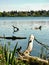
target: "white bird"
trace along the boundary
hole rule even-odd
[[[28,44],[27,48],[24,52],[24,55],[29,55],[32,50],[33,46],[34,35],[30,35]]]
[[[28,45],[26,49],[23,53],[21,52],[19,52],[19,57],[24,58],[22,57],[29,56],[30,52],[32,51],[33,45],[34,35],[30,35]]]

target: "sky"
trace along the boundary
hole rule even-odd
[[[49,10],[49,0],[0,0],[0,11],[10,11],[12,10],[15,11],[13,10],[17,11],[15,10],[20,11],[24,11],[37,10]]]

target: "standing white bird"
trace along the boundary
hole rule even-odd
[[[34,35],[30,35],[28,44],[27,49],[24,51],[24,55],[28,56],[32,50],[33,46]]]

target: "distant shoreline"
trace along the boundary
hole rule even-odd
[[[49,17],[49,16],[0,16],[0,18],[3,17],[27,17],[25,18],[30,17]]]
[[[5,12],[7,11],[0,12],[0,17],[49,17],[49,9],[48,11],[44,10],[40,10],[42,11],[17,11],[19,12],[15,11],[11,11]]]

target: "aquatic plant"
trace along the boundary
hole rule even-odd
[[[19,51],[16,50],[20,48],[17,48],[18,43],[17,42],[12,52],[9,50],[10,43],[8,43],[8,47],[6,44],[3,46],[0,45],[0,50],[1,48],[0,52],[0,56],[1,54],[2,58],[0,58],[0,65],[4,65],[2,64],[7,65],[30,65],[26,62],[21,61],[23,60],[19,60],[16,58],[18,57],[14,55]]]
[[[46,61],[46,56],[45,49],[42,45],[40,53],[40,58],[45,59]]]
[[[16,64],[15,60],[16,61],[15,55],[16,51],[16,49],[18,42],[15,46],[13,51],[11,52],[9,51],[7,46],[6,45],[5,43],[4,50],[4,54],[5,60],[7,65],[11,64],[11,65]]]

